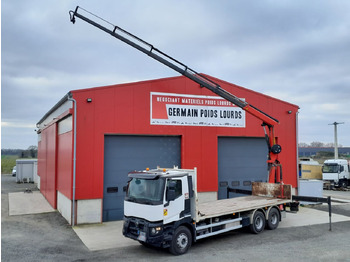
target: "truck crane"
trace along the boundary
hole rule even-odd
[[[275,125],[279,123],[279,121],[271,116],[243,100],[225,90],[217,83],[213,81],[204,75],[199,73],[165,53],[156,48],[151,44],[125,30],[120,27],[113,24],[82,8],[77,6],[75,10],[69,11],[70,17],[70,21],[74,24],[78,18],[96,27],[136,49],[156,60],[197,83],[202,87],[204,87],[235,105],[262,121],[262,125],[269,152],[267,161],[269,174],[268,177],[268,182],[273,183],[279,183],[283,185],[282,166],[278,159],[278,155],[282,150],[281,146],[277,143],[275,132]],[[90,16],[83,15],[82,11]],[[108,27],[102,25],[102,22],[108,26]],[[283,190],[281,190],[282,194],[283,197]]]

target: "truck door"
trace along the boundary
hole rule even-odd
[[[186,177],[182,177],[180,178],[172,178],[167,180],[167,185],[166,187],[164,208],[163,212],[164,218],[164,224],[167,224],[174,221],[178,221],[181,217],[184,212],[185,208],[185,196],[188,196],[188,190]],[[169,190],[173,190],[175,191],[174,200],[168,201],[167,197],[168,193]]]

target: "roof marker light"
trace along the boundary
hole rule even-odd
[[[146,170],[147,171],[151,170],[147,167]]]

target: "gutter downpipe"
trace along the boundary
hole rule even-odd
[[[299,195],[300,184],[299,171],[300,173],[299,166],[299,149],[298,145],[299,141],[299,122],[298,118],[299,114],[299,111],[297,111],[296,114],[296,143],[297,141],[296,146],[296,151],[297,167],[297,188],[298,186],[297,190],[298,194],[296,195]]]
[[[68,100],[73,102],[74,104],[74,129],[73,148],[73,185],[72,210],[72,228],[75,224],[75,216],[76,218],[75,209],[75,204],[76,178],[76,131],[77,107],[77,103],[75,99],[73,97],[72,99],[72,94],[69,94]]]

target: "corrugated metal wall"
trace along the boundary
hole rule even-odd
[[[159,92],[186,95],[214,96],[214,94],[188,79],[181,76],[171,78],[72,91],[73,98],[77,100],[77,156],[76,199],[102,199],[104,184],[104,150],[105,136],[110,134],[127,135],[181,136],[181,162],[182,168],[198,168],[198,191],[203,192],[218,192],[218,137],[263,137],[264,133],[261,125],[261,121],[246,113],[245,127],[190,126],[178,125],[155,125],[150,123],[151,109],[151,92]],[[72,131],[58,134],[56,123],[42,130],[39,144],[38,171],[41,178],[43,192],[52,205],[56,207],[56,189],[61,191],[71,200],[72,176],[72,157],[73,146]],[[289,103],[234,85],[218,79],[213,79],[225,89],[255,106],[279,120],[280,124],[276,126],[276,134],[283,149],[279,159],[283,166],[284,183],[297,187],[297,165],[296,152],[297,148],[296,133],[296,122],[298,107]]]
[[[38,147],[38,174],[40,177],[40,189],[43,194],[49,203],[55,208],[57,208],[56,180],[56,160],[57,154],[56,149],[57,143],[57,125],[53,124],[41,132],[41,140]]]

